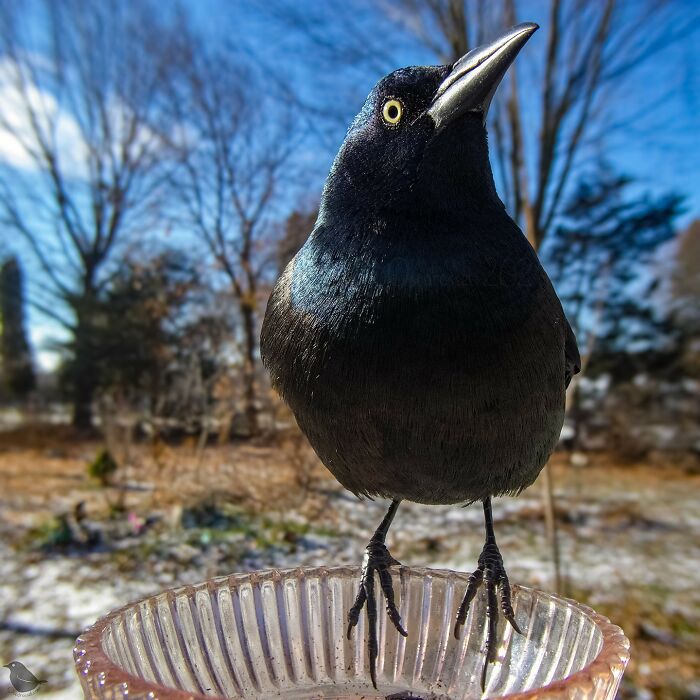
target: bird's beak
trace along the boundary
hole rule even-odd
[[[473,49],[454,64],[451,71],[440,86],[432,103],[427,111],[433,119],[438,130],[452,120],[468,111],[477,111],[482,113],[485,119],[491,100],[506,71],[529,38],[539,27],[534,23],[523,23],[517,25],[489,44]]]

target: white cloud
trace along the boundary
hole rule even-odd
[[[103,143],[107,136],[99,132],[93,135],[84,134],[75,116],[65,109],[52,93],[36,84],[30,84],[22,88],[17,66],[12,60],[0,58],[0,162],[28,172],[36,172],[42,168],[42,164],[36,162],[25,146],[36,147],[37,141],[33,126],[30,122],[29,107],[37,117],[38,128],[47,138],[51,135],[58,158],[60,170],[66,179],[88,180],[87,164],[88,160],[87,145],[91,139],[96,139],[101,148],[108,147],[113,150],[113,159],[118,162],[123,158],[123,148],[126,143],[133,154],[143,149],[153,150],[161,146],[158,135],[143,122],[139,120],[136,133],[132,134],[132,122],[133,114],[128,104],[113,95],[107,98],[105,109],[109,122],[109,143]],[[172,135],[181,143],[188,143],[195,135],[184,126],[176,125]],[[41,56],[35,60],[41,65],[40,72],[50,76],[51,68]],[[76,83],[73,90],[78,93],[82,90]],[[26,60],[35,61],[34,57],[29,56]]]
[[[44,321],[37,317],[30,320],[29,329],[31,345],[34,347],[34,356],[36,363],[41,370],[48,373],[54,371],[60,363],[62,358],[60,352],[53,348],[56,342],[64,342],[68,340],[67,332],[60,326],[52,322]],[[36,315],[30,310],[30,318]]]
[[[0,162],[25,171],[35,171],[39,169],[36,162],[23,143],[32,148],[36,146],[36,141],[29,118],[28,105],[37,116],[38,128],[47,136],[52,133],[56,144],[60,165],[65,175],[69,177],[83,177],[85,158],[84,142],[77,121],[61,107],[53,95],[34,84],[27,84],[22,90],[19,86],[17,66],[11,59],[5,58],[0,61]]]

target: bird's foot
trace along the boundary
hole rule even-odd
[[[454,632],[456,638],[460,637],[461,627],[465,624],[470,605],[482,583],[486,585],[487,597],[487,620],[486,655],[481,677],[481,689],[485,690],[486,675],[489,662],[495,660],[496,649],[498,613],[499,608],[504,617],[518,633],[522,633],[516,621],[511,600],[511,589],[500,552],[494,539],[488,539],[478,560],[478,567],[469,578],[466,593],[458,611]]]
[[[361,611],[366,602],[367,608],[368,632],[368,644],[370,675],[374,688],[377,689],[376,676],[376,661],[378,654],[377,629],[377,607],[374,584],[374,573],[378,574],[380,584],[386,600],[386,610],[389,618],[397,630],[404,638],[408,635],[401,623],[401,618],[395,604],[393,588],[389,567],[400,563],[391,556],[383,541],[373,538],[367,546],[362,568],[360,585],[356,599],[348,614],[348,624],[347,635],[349,639],[353,629],[358,623]]]

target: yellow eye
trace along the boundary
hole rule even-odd
[[[383,105],[382,114],[384,121],[388,124],[393,126],[399,123],[403,114],[403,107],[400,101],[392,98],[387,100]]]

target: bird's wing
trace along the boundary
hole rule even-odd
[[[574,375],[578,374],[581,369],[581,361],[576,339],[573,331],[567,319],[564,317],[565,331],[565,385],[568,387]]]
[[[25,667],[14,669],[15,676],[20,680],[25,682],[34,683],[39,683],[39,681],[34,675],[34,674]]]

